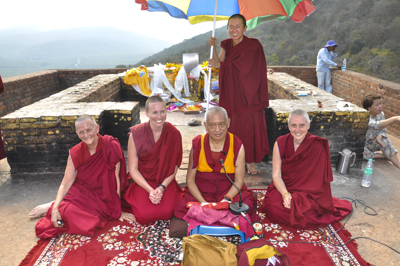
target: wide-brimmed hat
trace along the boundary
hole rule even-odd
[[[338,45],[333,41],[335,40],[329,40],[325,46],[326,47],[335,47]]]

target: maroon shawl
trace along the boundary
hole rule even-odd
[[[225,108],[228,114],[247,114],[262,111],[269,106],[267,74],[267,67],[263,47],[257,39],[249,38],[243,35],[243,40],[233,48],[233,40],[229,39],[222,41],[221,46],[226,52],[225,62],[221,62],[219,78],[220,98],[219,105]]]
[[[282,170],[282,177],[287,189],[292,195],[292,201],[290,211],[290,223],[292,226],[299,224],[304,227],[306,223],[304,213],[312,209],[316,210],[320,214],[333,214],[336,218],[339,214],[334,205],[331,193],[330,183],[333,179],[332,170],[330,160],[330,153],[328,141],[329,140],[307,133],[306,137],[295,152],[294,149],[293,136],[289,134],[279,137],[277,141],[282,162],[281,168]],[[275,206],[283,210],[282,200],[275,203]],[[269,191],[275,187],[272,182],[268,189]],[[321,221],[321,223],[330,223],[330,221]]]
[[[4,85],[0,74],[0,94],[3,93],[4,89]]]
[[[115,174],[115,166],[119,161],[121,165],[119,175],[121,192],[126,184],[126,166],[124,153],[118,140],[110,136],[106,135],[103,137],[99,135],[99,139],[98,148],[96,148],[96,153],[85,160],[89,152],[86,144],[82,142],[70,149],[70,155],[75,168],[77,171],[77,175],[75,181],[64,198],[64,200],[69,202],[83,210],[105,220],[113,220],[118,219],[121,215],[121,200],[117,193],[117,184]]]
[[[165,121],[163,130],[159,139],[155,144],[154,141],[154,137],[151,129],[149,123],[144,123],[131,127],[132,136],[134,141],[139,161],[138,166],[139,171],[145,179],[149,179],[156,180],[159,184],[166,178],[174,173],[176,166],[180,167],[182,159],[182,138],[180,132],[173,125]]]

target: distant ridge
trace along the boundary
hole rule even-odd
[[[173,43],[152,37],[124,30],[107,27],[97,27],[79,28],[59,30],[45,31],[35,28],[26,28],[17,27],[0,30],[0,73],[3,78],[47,69],[90,68],[112,68],[121,63],[137,62],[146,57],[171,45]]]

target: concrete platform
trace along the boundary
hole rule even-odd
[[[394,167],[390,162],[381,159],[375,161],[374,172],[371,188],[365,188],[361,187],[362,169],[352,169],[349,175],[338,174],[334,169],[334,180],[331,185],[333,195],[337,197],[347,197],[362,200],[378,212],[378,216],[370,216],[364,213],[364,207],[360,205],[354,209],[354,213],[346,225],[346,229],[352,233],[353,237],[362,236],[369,237],[387,244],[395,249],[400,250],[400,204],[400,193],[400,170]],[[7,160],[3,158],[0,162],[0,266],[9,266],[18,265],[29,251],[36,243],[38,239],[35,235],[34,227],[38,219],[30,221],[27,216],[31,209],[40,204],[54,200],[62,177],[62,173],[43,179],[39,179],[40,176],[27,179],[11,180]],[[189,153],[191,146],[191,141],[194,136],[204,133],[204,127],[200,126],[194,127],[187,126],[187,122],[193,118],[204,121],[204,114],[192,115],[185,115],[181,113],[168,113],[168,121],[174,124],[182,132],[184,154],[183,161],[177,176],[178,181],[183,187],[185,180]],[[369,240],[359,239],[358,242],[360,255],[368,262],[377,265],[391,266],[400,265],[400,256],[388,248]],[[245,181],[249,188],[266,188],[272,179],[271,175],[272,167],[269,162],[264,162],[257,165],[259,169],[259,174],[252,176],[246,175]],[[389,137],[397,149],[400,150],[400,139],[390,135]],[[147,118],[141,109],[141,121],[146,122]]]

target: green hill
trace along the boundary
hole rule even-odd
[[[315,65],[318,51],[325,45],[327,41],[333,39],[338,45],[338,52],[339,56],[336,62],[341,64],[344,58],[347,58],[347,67],[358,72],[395,82],[400,82],[400,0],[394,0],[341,0],[331,1],[315,0],[316,11],[300,23],[296,23],[289,19],[282,21],[269,21],[246,33],[248,37],[257,38],[263,44],[268,66],[281,65]],[[142,60],[139,64],[151,66],[155,63],[164,63],[169,62],[182,63],[182,53],[193,52],[199,53],[200,63],[208,59],[210,49],[206,41],[211,37],[211,32],[202,34],[166,49]],[[218,42],[229,37],[226,28],[222,27],[216,30],[216,35]]]

